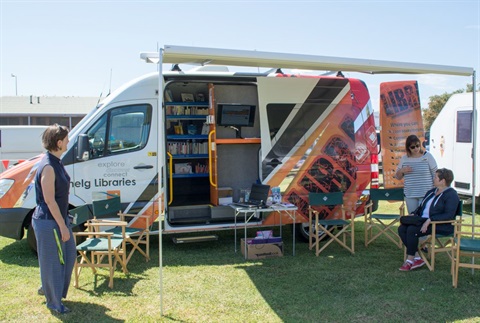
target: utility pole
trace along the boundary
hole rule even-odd
[[[18,96],[18,92],[17,81],[17,77],[16,75],[12,73],[11,76],[12,77],[16,78],[15,79],[15,90],[16,96]]]

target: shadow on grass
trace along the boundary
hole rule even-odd
[[[296,243],[296,256],[292,257],[292,231],[284,229],[284,257],[245,261],[240,251],[234,252],[233,231],[219,233],[219,240],[194,244],[174,245],[169,236],[163,236],[163,267],[176,266],[220,266],[231,265],[247,274],[261,297],[282,321],[313,321],[336,322],[341,321],[364,322],[396,322],[415,321],[449,321],[466,320],[480,317],[480,309],[477,304],[480,280],[466,271],[460,272],[460,287],[453,290],[450,272],[450,261],[446,254],[442,254],[437,257],[435,272],[431,272],[425,267],[409,272],[401,272],[397,269],[403,264],[403,250],[395,246],[387,238],[380,238],[366,249],[364,245],[363,222],[356,223],[356,254],[352,255],[337,244],[332,244],[318,257],[308,249],[308,243]],[[253,236],[254,229],[248,235]],[[152,261],[159,261],[157,256]]]
[[[83,302],[65,301],[64,303],[67,307],[71,309],[71,312],[67,314],[56,314],[55,316],[59,319],[66,322],[86,322],[90,321],[89,317],[94,317],[96,322],[103,322],[107,323],[112,322],[124,322],[124,320],[117,319],[107,314],[111,310],[106,307],[101,305]]]
[[[225,307],[242,315],[245,311],[262,313],[267,308],[274,312],[274,318],[286,322],[309,321],[337,322],[341,321],[360,322],[448,321],[471,320],[480,317],[478,302],[480,281],[477,275],[472,276],[469,270],[461,271],[458,289],[451,288],[450,261],[444,253],[438,256],[435,273],[424,267],[411,272],[402,272],[398,270],[403,261],[403,250],[394,246],[388,239],[381,238],[367,248],[363,244],[363,221],[356,222],[356,252],[354,256],[334,243],[317,258],[305,243],[296,243],[296,256],[292,256],[292,232],[286,225],[283,229],[284,257],[245,261],[240,251],[235,252],[233,231],[216,232],[219,240],[198,243],[174,244],[171,235],[163,235],[162,240],[162,251],[165,282],[165,299],[169,306],[183,305],[196,315],[208,317],[208,305],[213,306],[201,298],[218,296],[218,307]],[[81,292],[91,296],[100,296],[98,302],[102,301],[101,296],[131,297],[141,295],[146,291],[141,288],[151,288],[158,285],[157,273],[152,274],[152,270],[158,269],[160,252],[157,237],[151,237],[151,259],[148,263],[136,252],[128,266],[130,274],[124,275],[119,269],[115,274],[113,290],[108,288],[108,273],[98,275],[96,285],[91,271],[81,282]],[[112,322],[118,321],[107,315],[109,309],[100,305],[88,303],[65,302],[74,312],[64,317],[74,321],[86,318],[77,313],[94,313],[95,321]],[[9,250],[0,250],[0,259],[5,258],[11,263],[28,262],[36,266],[36,257],[28,250],[28,246],[20,241],[4,247]],[[185,320],[185,312],[170,310],[164,320]],[[250,285],[242,279],[244,272],[254,286],[252,291],[237,284]],[[244,232],[237,231],[237,249]],[[194,284],[201,284],[202,288],[192,291],[189,287]],[[232,295],[233,302],[227,300],[224,294]],[[247,236],[253,236],[256,229],[250,229]],[[202,304],[208,304],[206,309],[198,308]],[[253,320],[258,320],[257,316],[247,316]],[[226,280],[222,280],[224,273],[228,273]],[[135,285],[140,286],[135,295]],[[259,302],[252,303],[252,296]],[[237,271],[240,275],[230,274]],[[180,295],[185,295],[186,302]]]
[[[25,267],[38,267],[38,261],[36,253],[29,248],[26,238],[22,240],[16,240],[18,241],[10,240],[14,242],[7,245],[0,249],[0,260],[7,264],[11,264],[20,266]]]

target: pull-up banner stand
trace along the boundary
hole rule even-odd
[[[395,178],[396,169],[400,159],[406,153],[405,148],[405,140],[410,135],[416,135],[422,142],[424,137],[424,132],[420,102],[419,97],[418,85],[416,81],[381,82],[380,89],[380,127],[381,149],[383,168],[384,187],[388,188],[403,187],[403,180],[399,180]]]

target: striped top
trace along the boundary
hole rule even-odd
[[[401,159],[396,170],[398,171],[405,166],[412,166],[413,172],[404,175],[404,193],[407,198],[415,198],[424,197],[427,192],[428,191],[433,188],[433,178],[437,169],[437,164],[434,158],[429,152],[425,152],[423,156],[415,158],[404,155]]]

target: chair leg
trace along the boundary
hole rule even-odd
[[[351,253],[354,254],[355,254],[355,239],[354,220],[354,215],[352,215],[351,222]]]
[[[76,257],[74,267],[75,276],[74,287],[78,288],[79,284],[79,276],[80,272],[79,271],[78,260]]]
[[[113,285],[114,271],[114,266],[112,262],[113,260],[113,256],[109,250],[108,256],[109,270],[109,282],[108,287],[112,289],[113,289]]]

